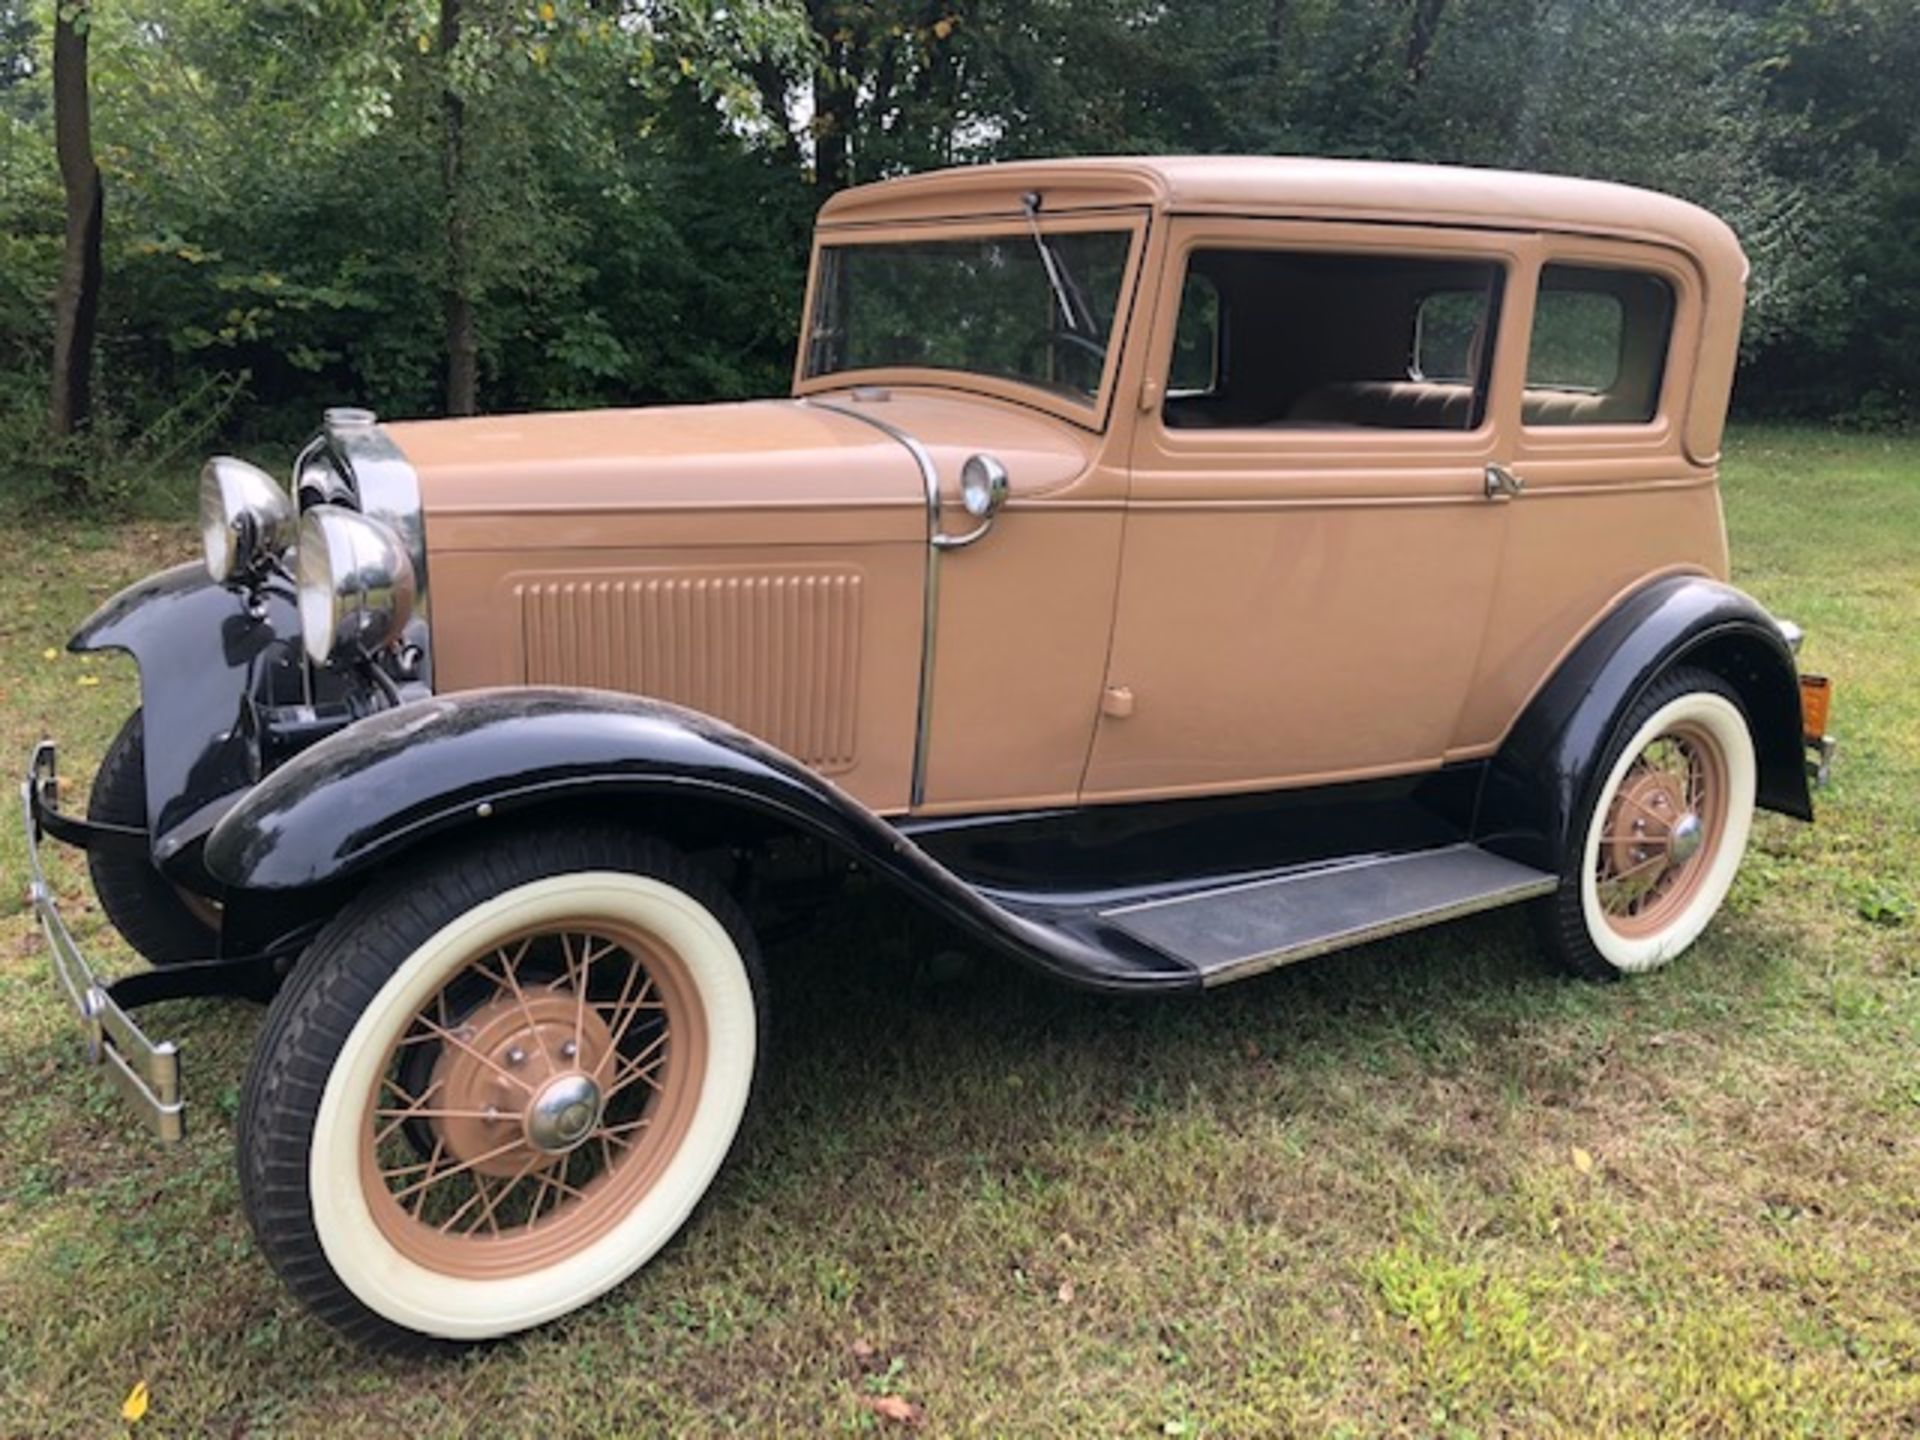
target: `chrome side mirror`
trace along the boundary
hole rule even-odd
[[[964,463],[961,474],[961,500],[966,512],[980,523],[972,530],[962,535],[935,534],[932,542],[939,548],[958,548],[972,543],[985,535],[1009,496],[1010,484],[1007,469],[995,456],[977,452]]]

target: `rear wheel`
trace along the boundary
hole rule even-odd
[[[737,906],[712,879],[665,846],[620,832],[523,832],[426,864],[355,901],[317,939],[272,1007],[249,1077],[239,1132],[243,1200],[262,1249],[297,1297],[354,1339],[393,1351],[502,1337],[572,1312],[630,1276],[678,1232],[717,1174],[743,1121],[760,1054],[761,990],[755,945]]]
[[[1599,786],[1580,830],[1581,846],[1571,854],[1557,893],[1541,903],[1539,915],[1546,944],[1568,968],[1589,978],[1612,979],[1661,967],[1689,947],[1719,910],[1744,854],[1755,808],[1757,766],[1754,743],[1737,695],[1724,681],[1707,672],[1682,667],[1658,679],[1618,723]]]
[[[160,965],[213,957],[218,949],[219,909],[215,901],[179,888],[160,874],[147,855],[90,849],[87,857],[90,874],[104,913],[129,945],[150,962]],[[102,760],[89,794],[88,818],[95,822],[144,829],[148,824],[144,761],[143,712],[138,708],[127,718]]]

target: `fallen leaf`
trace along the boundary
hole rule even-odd
[[[101,683],[99,677],[95,675],[83,674],[77,680],[78,685],[85,687],[92,687],[97,686]]]
[[[1062,1281],[1057,1291],[1057,1298],[1060,1304],[1071,1304],[1075,1297],[1075,1287],[1071,1278]]]
[[[43,660],[52,661],[57,659],[59,653],[56,647],[47,647],[42,653]]]
[[[148,1383],[143,1378],[134,1385],[123,1402],[121,1409],[121,1417],[130,1424],[136,1423],[142,1419],[148,1411],[150,1399]]]
[[[881,1417],[911,1427],[917,1427],[922,1421],[923,1415],[919,1408],[902,1397],[894,1395],[860,1397],[861,1404]]]
[[[871,1360],[877,1353],[875,1347],[870,1343],[862,1339],[856,1339],[850,1346],[851,1353],[857,1360],[864,1361]]]
[[[1575,1169],[1583,1174],[1590,1174],[1594,1168],[1594,1159],[1590,1152],[1580,1147],[1576,1146],[1571,1149],[1571,1158]]]

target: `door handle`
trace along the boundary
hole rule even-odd
[[[1484,470],[1484,495],[1490,500],[1517,497],[1523,492],[1525,483],[1523,477],[1499,463],[1489,463]]]

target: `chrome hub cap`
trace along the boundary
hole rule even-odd
[[[528,1140],[535,1148],[550,1154],[564,1153],[584,1142],[593,1132],[599,1120],[602,1104],[601,1088],[587,1075],[577,1072],[562,1074],[542,1087],[528,1106],[524,1122]]]
[[[1700,849],[1705,837],[1703,822],[1697,814],[1690,811],[1682,814],[1674,823],[1668,836],[1668,852],[1675,864],[1683,864],[1694,856]]]

